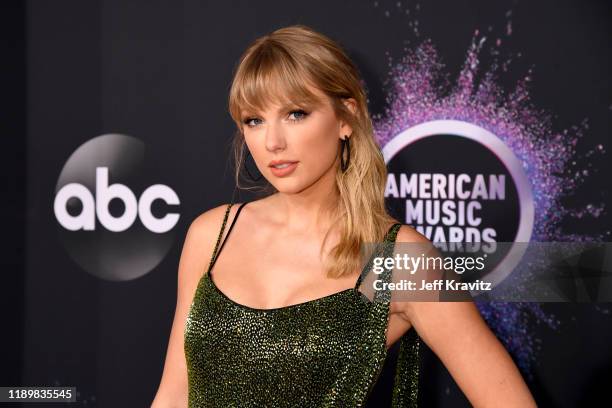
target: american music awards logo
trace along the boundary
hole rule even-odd
[[[565,205],[564,198],[570,195],[590,177],[592,171],[587,164],[592,156],[606,154],[605,146],[598,144],[584,153],[577,151],[578,142],[588,131],[586,124],[558,130],[550,114],[531,100],[531,84],[534,80],[534,70],[521,71],[512,63],[518,56],[505,46],[512,43],[512,13],[507,13],[501,32],[490,27],[486,33],[476,28],[457,76],[451,73],[432,39],[420,36],[415,12],[407,14],[407,27],[413,27],[417,44],[405,47],[403,55],[389,63],[388,77],[384,80],[386,105],[382,111],[373,115],[376,140],[383,149],[393,179],[389,180],[386,195],[394,215],[438,243],[481,239],[480,246],[520,242],[609,241],[610,231],[599,233],[582,233],[564,230],[562,224],[567,218],[600,217],[604,211],[604,204],[593,200],[574,208]],[[528,324],[534,316],[538,323],[550,324],[555,320],[535,302],[491,302],[476,297],[475,302],[483,318],[509,350],[524,373],[529,373],[535,358],[535,336]],[[528,244],[520,244],[507,251],[504,260],[482,280],[500,283],[513,271],[514,258],[519,260],[523,255],[512,250]],[[488,63],[481,60],[485,52],[494,59]]]
[[[455,120],[434,120],[408,128],[390,140],[383,148],[383,154],[389,170],[385,193],[386,199],[394,213],[403,218],[403,223],[410,225],[433,242],[447,246],[451,243],[479,243],[475,246],[480,251],[493,253],[496,249],[495,242],[530,242],[534,222],[534,205],[532,189],[521,163],[507,146],[494,134],[483,128],[467,122]],[[509,274],[520,259],[520,253],[512,253],[512,247],[505,254],[495,254],[502,257],[497,266],[484,277],[493,286],[501,282]]]
[[[91,139],[77,148],[66,162],[58,178],[53,205],[53,209],[58,225],[59,237],[70,257],[87,272],[99,278],[112,281],[123,281],[135,279],[144,275],[157,266],[165,256],[174,242],[174,229],[180,217],[176,207],[181,203],[174,189],[164,184],[154,182],[158,175],[153,160],[145,161],[145,144],[137,138],[120,134],[106,134]]]

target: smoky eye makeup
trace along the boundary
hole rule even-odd
[[[295,121],[299,121],[304,119],[311,113],[304,109],[296,108],[298,109],[294,109],[290,110],[288,115],[290,118],[293,114],[294,115],[294,119],[289,118],[291,119],[289,120]]]
[[[289,121],[294,122],[298,122],[304,119],[310,115],[311,111],[297,106],[293,106],[285,110],[286,114],[285,115]],[[249,127],[254,127],[257,120],[262,120],[256,115],[245,115],[241,122]]]
[[[259,119],[257,117],[253,116],[246,116],[242,119],[242,123],[250,127],[252,127],[251,121]]]

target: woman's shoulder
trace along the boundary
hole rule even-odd
[[[198,278],[202,272],[206,270],[206,266],[210,261],[214,249],[219,238],[224,218],[227,212],[228,217],[224,231],[224,236],[226,235],[232,218],[235,215],[237,207],[242,203],[233,203],[231,206],[227,203],[215,206],[197,215],[191,222],[188,228],[183,245],[183,249],[182,262],[188,265],[195,265],[193,268]],[[227,211],[229,207],[230,211]]]
[[[426,243],[431,242],[427,237],[419,232],[413,227],[407,224],[401,224],[396,237],[396,242],[413,243]]]
[[[237,210],[242,203],[225,203],[211,208],[197,215],[191,222],[189,229],[192,234],[203,239],[219,233],[224,219],[227,213],[227,219],[231,221],[231,218],[235,215]]]
[[[402,224],[398,231],[395,242],[398,243],[409,244],[407,245],[403,245],[399,247],[399,251],[404,254],[412,256],[416,256],[415,253],[426,253],[432,256],[439,256],[440,253],[433,242],[424,235],[419,232],[413,227],[406,224]]]
[[[270,214],[274,213],[274,206],[270,196],[244,202],[239,202],[229,203],[222,204],[214,207],[198,215],[192,222],[191,228],[206,236],[219,233],[225,216],[227,213],[226,227],[225,232],[236,216],[239,210],[242,224],[246,222],[250,227],[257,228],[266,223]]]
[[[193,219],[189,228],[193,235],[208,242],[213,238],[216,240],[222,228],[225,219],[224,235],[226,234],[232,222],[237,215],[238,211],[241,211],[240,216],[241,220],[246,213],[250,223],[259,218],[254,216],[266,212],[265,204],[263,199],[245,202],[224,203],[211,208],[201,213]],[[244,204],[247,204],[241,209]]]

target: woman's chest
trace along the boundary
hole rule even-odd
[[[322,355],[336,353],[345,354],[347,349],[354,348],[368,319],[369,303],[358,291],[350,290],[335,293],[329,296],[300,304],[272,309],[256,309],[233,302],[213,287],[213,283],[207,280],[195,297],[188,316],[185,330],[186,342],[203,351],[217,349],[221,346],[225,352],[241,354],[245,349],[254,359],[258,353],[267,358],[318,353]]]
[[[354,287],[359,274],[357,269],[353,274],[337,278],[328,277],[321,256],[317,251],[310,249],[295,249],[284,252],[274,249],[267,251],[241,253],[240,256],[229,256],[230,251],[222,253],[210,273],[217,287],[229,297],[238,303],[262,309],[292,305],[327,296],[334,293]]]

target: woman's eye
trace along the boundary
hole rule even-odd
[[[295,122],[302,120],[307,116],[308,116],[308,113],[303,110],[297,109],[299,110],[294,110],[289,113],[289,120]],[[248,117],[243,120],[244,124],[251,128],[257,126],[261,121],[261,119],[254,117]]]
[[[290,119],[294,121],[298,121],[303,119],[309,114],[302,110],[293,110],[295,111],[291,111],[290,114]],[[293,117],[292,119],[291,117],[292,115]]]
[[[243,123],[250,127],[252,127],[256,125],[257,124],[253,124],[252,121],[260,120],[257,118],[247,118],[245,119],[244,119]]]

